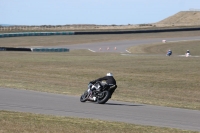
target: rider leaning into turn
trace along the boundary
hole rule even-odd
[[[105,81],[107,85],[116,85],[116,81],[115,78],[114,78],[112,73],[107,73],[106,76],[99,78],[90,82],[91,83],[93,84],[99,81],[102,82],[100,81]],[[91,86],[88,88],[88,92],[93,91],[91,90],[97,89],[93,86]],[[112,95],[115,90],[114,89],[111,93],[111,97]],[[96,97],[92,97],[94,98],[92,100],[96,101]],[[103,86],[103,84],[100,85]]]

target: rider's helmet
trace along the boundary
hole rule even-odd
[[[189,52],[189,50],[186,51]]]
[[[107,73],[107,76],[113,76],[113,74],[111,73]]]

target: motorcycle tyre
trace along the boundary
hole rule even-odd
[[[110,98],[111,93],[108,91],[104,91],[101,93],[106,93],[104,97],[103,97],[101,100],[98,96],[97,99],[96,103],[101,104],[105,104]]]
[[[86,102],[88,98],[88,92],[86,90],[82,96],[81,94],[80,101],[82,102]]]

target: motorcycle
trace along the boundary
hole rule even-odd
[[[190,56],[190,53],[185,53],[185,56],[188,57]]]
[[[171,56],[172,55],[172,51],[168,51],[166,55],[167,56]]]
[[[99,104],[105,104],[111,97],[113,93],[117,87],[117,85],[113,85],[103,84],[103,83],[99,81],[95,83],[94,84],[90,83],[89,82],[88,87],[90,87],[94,85],[94,87],[97,89],[93,89],[92,91],[85,90],[87,91],[83,92],[85,93],[81,95],[80,100],[82,102],[91,101],[95,102]],[[96,101],[90,99],[93,97],[96,97]]]

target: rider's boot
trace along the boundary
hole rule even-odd
[[[96,97],[89,96],[89,100],[96,102],[94,101],[96,101]]]
[[[96,101],[96,97],[93,97],[93,100]]]
[[[90,96],[89,95],[89,100],[94,101],[96,101],[96,97],[92,96],[92,90],[90,89],[88,89],[88,92]]]

